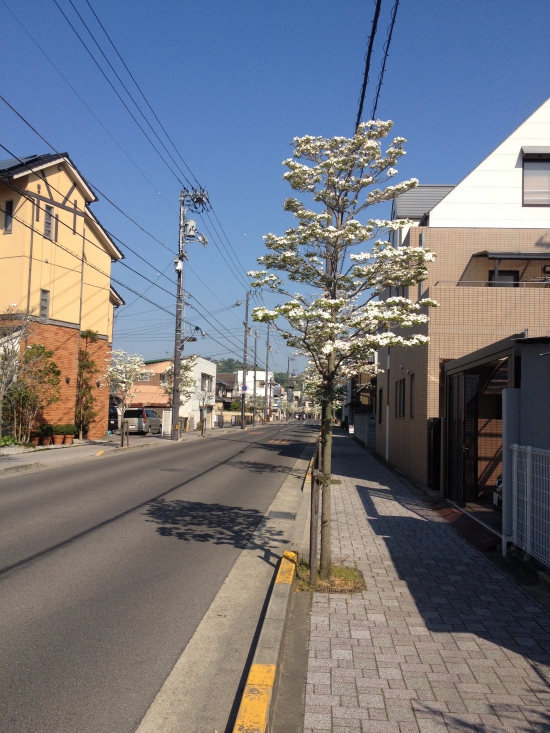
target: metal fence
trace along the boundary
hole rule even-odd
[[[511,448],[512,452],[512,479],[511,483],[512,495],[512,541],[545,565],[550,566],[550,450],[541,449],[513,444]]]

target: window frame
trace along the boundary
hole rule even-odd
[[[49,323],[50,317],[50,291],[45,289],[41,289],[40,292],[39,318],[39,322],[44,323]]]
[[[54,231],[54,207],[49,205],[45,205],[44,230],[43,237],[52,241],[53,241]]]
[[[4,227],[3,229],[5,234],[11,234],[13,230],[13,220],[14,200],[6,200],[4,204]]]
[[[536,155],[536,157],[532,155],[524,155],[522,162],[522,207],[533,208],[550,208],[550,194],[548,203],[525,203],[525,163],[543,162],[550,163],[550,155],[545,154],[543,155]]]
[[[404,376],[401,380],[396,380],[395,385],[395,417],[399,419],[405,417],[405,401],[406,391],[405,382],[406,380]]]

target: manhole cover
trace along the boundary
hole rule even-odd
[[[296,514],[294,513],[285,512],[281,511],[271,511],[269,515],[269,518],[276,519],[295,520],[295,518]]]

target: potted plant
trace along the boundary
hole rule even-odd
[[[30,443],[34,446],[38,446],[39,444],[40,439],[41,435],[39,430],[32,430],[30,436]]]
[[[62,424],[55,424],[53,431],[53,445],[62,445],[64,441],[66,425]]]
[[[67,424],[65,427],[65,431],[64,444],[73,444],[74,438],[77,433],[77,429],[76,425],[72,424]]]
[[[48,446],[52,443],[53,429],[54,429],[52,424],[47,423],[40,426],[40,444],[43,446]]]

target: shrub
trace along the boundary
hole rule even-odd
[[[66,429],[66,425],[62,424],[56,424],[53,429],[53,434],[56,435],[64,435],[66,434],[65,429]]]
[[[52,424],[46,423],[42,425],[41,425],[39,429],[40,435],[44,437],[52,436],[54,431],[54,427]]]
[[[5,447],[18,444],[18,441],[11,436],[8,435],[0,439],[0,447]]]
[[[78,433],[78,429],[76,425],[72,424],[69,424],[65,425],[65,435],[75,435]]]

